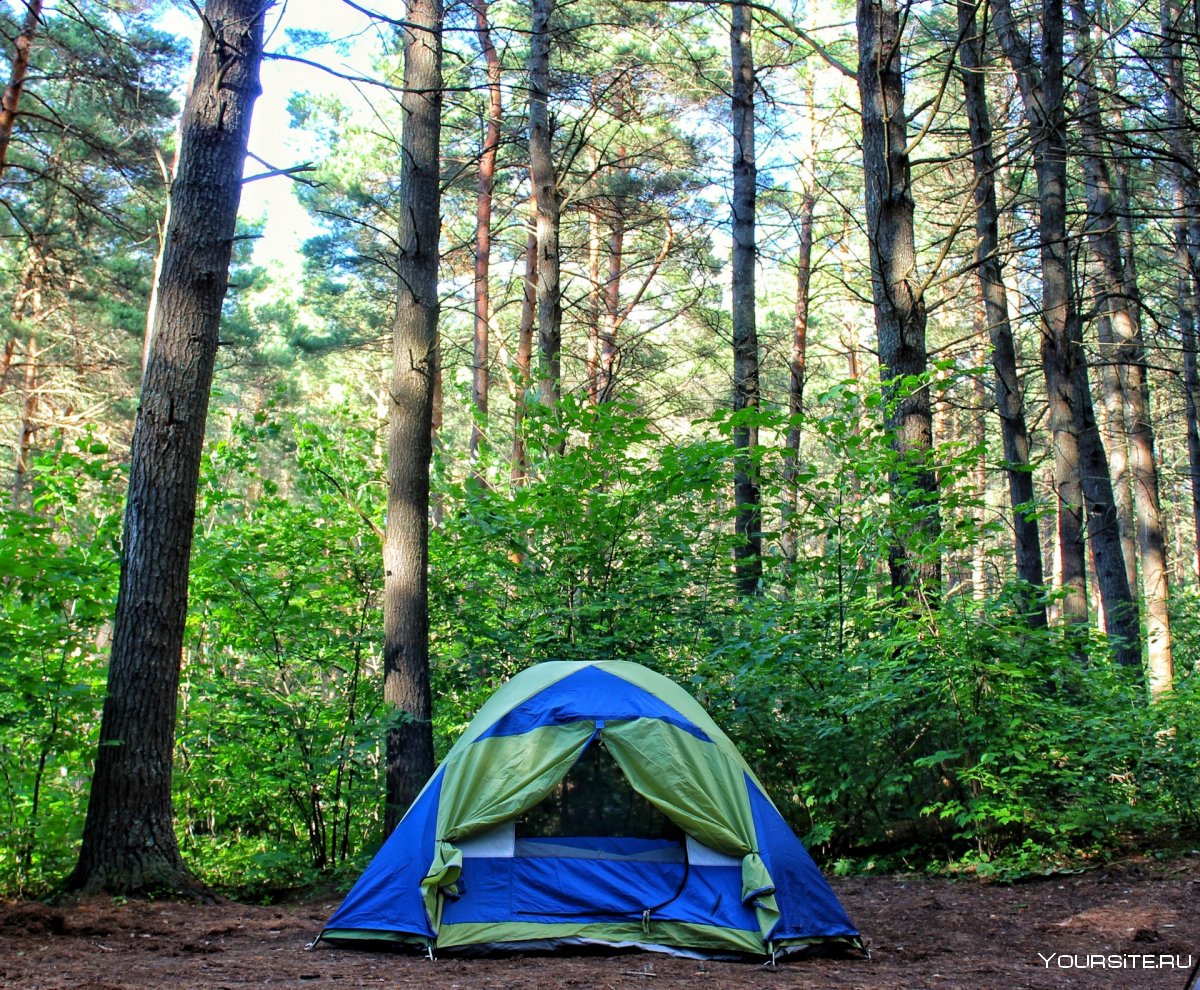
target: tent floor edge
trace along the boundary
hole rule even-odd
[[[352,947],[419,954],[434,958],[434,953],[461,958],[476,958],[517,954],[548,954],[574,949],[583,954],[618,954],[628,952],[650,952],[684,958],[720,961],[760,961],[773,959],[871,956],[860,937],[824,936],[775,941],[772,952],[751,937],[732,946],[725,930],[711,936],[711,945],[697,947],[695,940],[707,926],[683,923],[655,922],[656,927],[666,927],[685,930],[672,932],[676,937],[684,933],[692,944],[686,946],[654,941],[641,935],[640,925],[635,923],[599,926],[605,931],[584,932],[576,925],[523,925],[527,929],[571,929],[560,931],[523,932],[520,938],[502,931],[504,926],[486,925],[497,936],[486,940],[472,938],[473,925],[447,925],[435,943],[426,937],[392,931],[361,929],[330,929],[322,932],[309,946],[314,947],[322,941],[336,947]]]

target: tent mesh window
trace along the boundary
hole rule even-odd
[[[549,796],[516,820],[517,839],[532,838],[603,836],[648,839],[667,839],[682,843],[685,833],[645,798],[633,789],[600,738],[586,749],[572,768]]]

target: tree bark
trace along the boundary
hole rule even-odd
[[[171,189],[172,205],[160,280],[153,341],[133,436],[119,588],[107,692],[79,862],[67,883],[69,889],[127,894],[195,890],[181,858],[172,823],[171,786],[175,720],[197,486],[222,305],[226,291],[252,107],[258,94],[265,10],[264,0],[209,0],[205,7],[194,83],[184,106],[178,171]]]
[[[24,342],[24,353],[21,410],[18,427],[12,494],[13,506],[19,506],[24,498],[31,465],[33,442],[38,426],[36,422],[39,404],[39,361],[41,353],[35,332],[31,330]],[[11,320],[15,327],[27,324],[35,328],[46,314],[43,308],[43,291],[47,276],[47,257],[39,245],[40,236],[35,235],[28,246],[27,258],[11,312]],[[3,376],[9,372],[18,341],[14,335],[6,347],[0,367],[0,392],[3,392]]]
[[[536,206],[535,215],[530,223],[526,241],[522,304],[518,327],[518,342],[516,354],[512,464],[510,474],[513,484],[521,484],[528,478],[528,454],[524,436],[524,423],[526,400],[532,381],[532,358],[534,326],[536,321],[538,252],[536,229]]]
[[[860,59],[858,77],[863,121],[863,160],[866,213],[875,319],[888,425],[899,464],[891,480],[895,500],[914,515],[903,524],[913,529],[915,540],[894,539],[888,553],[892,588],[913,601],[937,602],[941,580],[940,556],[933,548],[940,532],[937,477],[931,466],[933,427],[929,389],[923,382],[914,389],[910,380],[927,374],[926,314],[916,267],[914,216],[901,59],[900,15],[896,0],[859,0],[857,14]]]
[[[561,395],[562,305],[560,282],[559,236],[561,220],[561,194],[553,158],[548,102],[550,86],[551,24],[555,0],[533,0],[529,64],[529,145],[531,172],[536,214],[537,260],[537,307],[540,361],[540,402],[549,407],[556,406]]]
[[[993,0],[998,37],[1016,75],[1032,146],[1039,201],[1040,260],[1042,269],[1041,360],[1046,381],[1054,448],[1054,480],[1059,503],[1059,547],[1066,619],[1074,623],[1087,623],[1086,556],[1083,539],[1084,504],[1109,635],[1116,660],[1123,665],[1140,665],[1140,638],[1136,607],[1125,572],[1108,463],[1094,414],[1080,319],[1072,276],[1067,224],[1067,149],[1064,96],[1063,47],[1064,24],[1062,0],[1043,0],[1041,12],[1041,66],[1035,64],[1032,49],[1015,24],[1009,0]]]
[[[1125,393],[1117,361],[1117,344],[1113,331],[1113,324],[1103,292],[1096,287],[1095,297],[1097,338],[1100,359],[1099,374],[1102,393],[1101,404],[1104,412],[1102,426],[1109,458],[1109,470],[1113,488],[1122,553],[1130,590],[1137,588],[1138,558],[1133,496],[1130,484],[1130,466],[1128,437],[1125,427],[1126,412]]]
[[[798,482],[802,433],[800,420],[804,407],[804,390],[806,374],[814,216],[816,200],[811,181],[802,192],[796,264],[795,297],[789,367],[788,405],[790,421],[785,443],[784,479],[787,517],[783,520],[783,554],[788,567],[793,566],[798,558],[799,535],[798,528]]]
[[[759,406],[759,361],[755,307],[756,221],[756,160],[754,122],[756,80],[752,47],[752,17],[750,5],[744,0],[735,0],[731,5],[732,126],[733,132],[732,251],[733,409],[735,416],[743,412],[753,417]],[[734,490],[736,543],[733,550],[738,593],[747,597],[760,594],[762,571],[762,523],[758,474],[752,454],[759,441],[757,424],[744,420],[734,425]]]
[[[0,177],[6,167],[9,148],[22,94],[27,78],[33,43],[41,15],[44,0],[26,0],[26,13],[21,30],[15,39],[10,79],[0,100]]]
[[[989,547],[981,535],[986,532],[988,509],[988,466],[987,461],[988,439],[987,423],[983,411],[987,406],[987,385],[982,375],[975,375],[973,383],[975,408],[979,411],[974,415],[972,442],[977,451],[973,468],[972,495],[977,505],[972,514],[978,535],[971,543],[973,598],[980,603],[986,602],[990,595],[988,563]],[[974,321],[979,349],[974,360],[975,367],[982,367],[986,363],[988,346],[987,312],[981,298],[975,312]],[[1038,604],[1033,606],[1036,625],[1036,614],[1042,607]],[[1026,598],[1026,614],[1030,613],[1030,604]],[[1044,611],[1041,612],[1044,625]]]
[[[607,247],[608,271],[604,289],[604,308],[600,334],[596,391],[599,401],[606,402],[612,398],[615,385],[614,379],[619,348],[618,344],[620,327],[624,317],[621,307],[621,286],[624,263],[625,207],[621,197],[614,197],[610,229]],[[618,154],[623,161],[625,155],[625,148],[618,148]]]
[[[390,389],[387,520],[384,543],[384,701],[395,713],[395,722],[387,732],[386,829],[390,833],[434,770],[428,629],[428,544],[430,509],[430,468],[437,344],[440,213],[440,123],[442,96],[441,43],[443,15],[442,0],[411,0],[403,30],[404,76],[400,211],[397,308],[393,331],[393,365]]]
[[[588,337],[585,374],[588,396],[593,405],[599,403],[599,373],[601,326],[603,303],[603,287],[601,281],[602,228],[600,211],[597,205],[592,205],[588,211],[588,292],[587,323]],[[593,162],[593,169],[599,170],[598,162]]]
[[[1030,590],[1024,597],[1024,611],[1034,627],[1044,627],[1047,622],[1046,610],[1039,593],[1044,581],[1042,548],[1036,519],[1034,480],[1031,459],[1031,443],[1027,425],[1000,254],[999,217],[995,191],[995,163],[992,126],[987,103],[982,39],[977,24],[978,1],[961,0],[957,3],[959,34],[962,39],[959,56],[972,151],[976,212],[976,264],[991,350],[996,408],[999,415],[1015,547],[1017,576]]]
[[[493,198],[497,153],[501,137],[502,116],[501,63],[493,41],[486,0],[471,0],[475,16],[476,32],[485,61],[488,98],[488,113],[479,165],[476,220],[476,247],[474,263],[473,393],[475,421],[472,426],[470,448],[472,459],[478,455],[487,425],[489,392],[489,344],[491,315],[489,286]]]
[[[1177,288],[1185,400],[1185,426],[1187,439],[1194,546],[1192,576],[1200,580],[1200,352],[1197,345],[1197,323],[1200,316],[1200,284],[1192,273],[1192,267],[1187,246],[1187,233],[1182,224],[1176,227],[1176,252],[1179,271]]]
[[[616,147],[617,163],[613,166],[611,179],[615,180],[618,188],[609,198],[610,226],[607,247],[607,275],[603,296],[603,319],[600,331],[596,388],[599,401],[604,402],[612,399],[615,388],[615,376],[620,349],[619,340],[620,328],[628,312],[622,310],[621,295],[629,195],[627,191],[630,167],[627,161],[628,149],[623,142]],[[619,125],[626,126],[631,115],[631,82],[626,78],[614,94],[612,112]],[[651,280],[659,267],[656,263],[647,280]]]
[[[1084,170],[1088,211],[1088,237],[1099,264],[1103,306],[1111,331],[1122,417],[1114,426],[1127,442],[1132,485],[1132,510],[1136,515],[1136,556],[1140,563],[1146,616],[1147,682],[1152,697],[1169,690],[1173,683],[1172,641],[1168,611],[1169,599],[1168,566],[1143,335],[1140,296],[1132,255],[1124,252],[1121,215],[1129,212],[1128,202],[1118,202],[1126,186],[1112,182],[1105,151],[1099,93],[1096,85],[1091,17],[1082,0],[1071,0],[1079,65],[1077,84],[1081,101],[1080,127],[1084,150]],[[1130,590],[1137,589],[1135,567],[1126,570],[1134,575]]]
[[[31,334],[26,342],[23,394],[18,432],[13,484],[13,505],[19,505],[22,501],[32,463],[33,439],[37,429],[39,386],[38,376],[40,352],[36,336]]]
[[[1177,291],[1180,324],[1194,540],[1193,575],[1200,580],[1200,356],[1197,349],[1197,324],[1200,320],[1200,185],[1197,181],[1197,163],[1195,158],[1187,79],[1182,49],[1183,28],[1180,22],[1184,15],[1180,0],[1162,0],[1161,16],[1163,76],[1166,82],[1167,130],[1173,162],[1175,221],[1175,246],[1178,272]]]

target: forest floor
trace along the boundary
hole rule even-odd
[[[422,987],[431,990],[701,990],[760,990],[822,988],[850,990],[1019,990],[1023,988],[1071,988],[1186,990],[1190,968],[1200,957],[1200,852],[1170,860],[1133,858],[1082,874],[1056,876],[1009,885],[909,876],[834,878],[831,883],[871,949],[872,958],[792,960],[773,968],[754,963],[704,962],[647,954],[428,960],[412,956],[322,946],[304,951],[337,904],[330,899],[264,907],[231,903],[117,902],[96,898],[51,907],[35,902],[0,902],[0,987],[28,990],[256,990],[262,988]]]

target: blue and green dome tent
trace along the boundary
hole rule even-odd
[[[857,932],[817,868],[734,746],[693,697],[668,679],[633,662],[545,662],[523,671],[497,690],[477,714],[319,936],[335,943],[382,941],[411,944],[426,950],[541,949],[564,945],[632,946],[687,955],[771,955],[800,950],[861,947]]]

